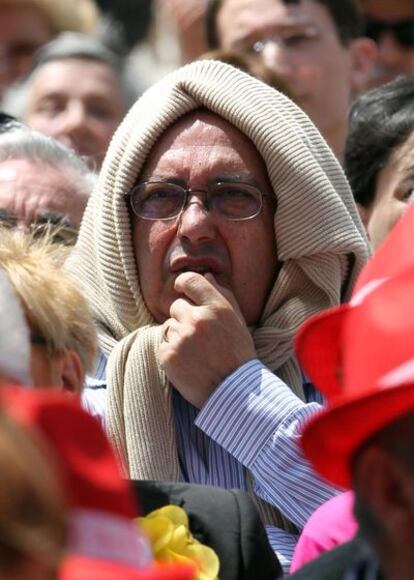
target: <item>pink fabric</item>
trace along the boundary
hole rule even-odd
[[[309,519],[305,526],[297,544],[292,561],[290,572],[294,572],[324,552],[328,551],[339,545],[349,541],[355,534],[357,530],[357,524],[353,514],[354,495],[351,491],[341,494],[333,498],[325,503],[316,510]]]

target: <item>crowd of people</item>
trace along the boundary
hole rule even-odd
[[[410,0],[153,0],[132,1],[0,0],[0,406],[0,576],[6,580],[274,580],[281,578],[327,580],[410,580],[414,574],[414,453],[410,438],[414,430],[414,255],[412,240],[414,213],[414,7]]]

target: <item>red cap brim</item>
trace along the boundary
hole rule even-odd
[[[302,435],[301,444],[306,456],[311,462],[316,471],[329,481],[339,486],[347,488],[351,487],[351,463],[353,455],[361,445],[377,432],[402,416],[414,410],[414,383],[405,384],[380,391],[376,391],[364,396],[345,397],[340,404],[322,411],[311,419],[304,429]]]
[[[350,308],[348,304],[344,304],[313,316],[303,324],[296,335],[295,348],[300,364],[307,375],[316,388],[329,398],[341,394],[342,388],[338,379],[338,372],[341,367],[341,344],[340,337],[345,318]]]
[[[176,564],[155,564],[148,569],[137,570],[119,564],[97,560],[80,556],[67,556],[62,563],[58,575],[58,580],[166,580],[194,580],[196,576],[195,567],[186,565]]]

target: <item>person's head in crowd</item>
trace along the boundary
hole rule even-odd
[[[90,310],[85,299],[68,274],[62,271],[63,262],[67,255],[67,250],[60,245],[52,243],[48,234],[36,240],[32,235],[16,233],[5,228],[0,228],[0,271],[4,273],[21,304],[30,331],[30,376],[33,386],[54,387],[73,392],[80,393],[83,385],[85,374],[93,369],[96,352],[96,333]]]
[[[292,97],[285,81],[277,75],[275,71],[264,63],[263,58],[258,54],[250,54],[245,52],[228,50],[217,49],[206,52],[199,59],[209,59],[218,60],[234,66],[239,69],[250,74],[288,96]]]
[[[115,403],[108,402],[106,420],[119,450],[128,456],[128,472],[135,477],[174,479],[178,475],[177,456],[169,442],[174,440],[174,423],[171,419],[171,400],[168,395],[171,383],[191,403],[200,408],[221,380],[242,362],[256,356],[287,381],[293,391],[303,398],[302,376],[293,356],[293,332],[309,314],[347,297],[357,273],[367,257],[367,242],[346,179],[335,157],[306,115],[284,95],[248,74],[220,61],[204,60],[183,67],[149,89],[133,107],[117,131],[102,170],[99,183],[88,205],[77,244],[67,263],[85,289],[97,322],[101,348],[109,360],[108,393]],[[179,364],[184,374],[176,374],[170,365],[170,349],[182,323],[193,316],[210,316],[209,320],[222,319],[212,327],[204,319],[195,327],[206,342],[201,346],[197,339]],[[155,442],[144,450],[143,440]],[[143,417],[142,409],[154,408]],[[183,319],[177,312],[183,306]]]
[[[370,86],[374,87],[390,81],[400,75],[414,74],[414,3],[410,0],[359,0],[365,18],[365,34],[377,43],[377,55],[370,79]]]
[[[207,0],[156,0],[155,9],[163,9],[172,21],[174,25],[180,50],[181,62],[186,63],[196,59],[207,50],[207,46],[205,24],[205,16]]]
[[[322,476],[340,487],[352,487],[355,492],[355,512],[361,533],[374,549],[381,565],[381,579],[411,578],[414,571],[412,544],[414,537],[414,455],[412,442],[414,435],[414,313],[412,297],[414,290],[414,256],[412,240],[414,221],[414,207],[411,207],[361,273],[350,302],[338,308],[330,309],[308,320],[297,336],[297,351],[305,372],[327,398],[327,407],[306,424],[302,436],[302,445],[307,457]],[[315,344],[320,348],[318,356]]]
[[[345,171],[348,178],[363,221],[374,249],[384,240],[408,206],[414,199],[413,154],[414,136],[414,76],[407,76],[398,79],[368,92],[357,99],[351,109],[349,120],[349,130],[345,151]]]
[[[17,125],[0,134],[0,223],[8,227],[41,231],[56,225],[59,229],[57,240],[69,245],[74,243],[86,204],[96,181],[96,176],[78,156],[67,147],[53,139],[25,127]]]
[[[347,125],[347,112],[352,95],[357,93],[364,87],[373,58],[374,46],[372,41],[361,37],[362,31],[361,19],[355,0],[345,0],[341,2],[334,0],[210,0],[207,16],[208,39],[210,48],[220,48],[260,53],[266,62],[286,83],[296,103],[309,115],[338,157],[342,157]]]
[[[5,272],[0,270],[0,317],[1,321],[0,332],[0,388],[6,384],[16,383],[26,385],[31,384],[30,373],[30,351],[29,332],[23,311],[12,285]]]
[[[58,565],[65,554],[67,534],[66,508],[57,475],[47,453],[33,433],[29,433],[11,417],[6,412],[0,402],[0,573],[1,580],[54,580],[57,576]]]
[[[47,580],[102,580],[194,580],[194,567],[180,563],[154,564],[149,542],[134,520],[138,510],[132,488],[124,477],[119,463],[102,428],[97,421],[81,408],[79,401],[57,392],[52,393],[47,390],[30,390],[18,388],[6,388],[0,394],[0,404],[8,415],[19,424],[40,448],[54,470],[65,509],[61,509],[60,518],[64,516],[68,532],[61,560],[57,574],[32,577]],[[19,507],[29,522],[32,515],[29,504],[24,503]],[[26,456],[20,459],[29,472],[34,467]],[[15,576],[12,580],[32,580],[31,576]],[[42,477],[40,473],[32,477],[37,481]],[[43,489],[47,493],[47,478]],[[61,540],[58,534],[54,542]],[[50,559],[55,555],[52,551]]]
[[[99,168],[115,130],[133,100],[133,94],[123,74],[122,59],[96,39],[84,35],[72,33],[64,33],[46,45],[37,53],[32,67],[26,78],[5,97],[3,106],[9,112],[22,119],[28,126],[56,139],[75,150],[77,154],[89,161],[93,168]]]
[[[34,54],[40,47],[49,41],[56,35],[65,30],[71,30],[88,34],[94,32],[98,25],[99,19],[98,11],[94,0],[77,0],[70,2],[63,0],[0,0],[0,95],[28,71]]]

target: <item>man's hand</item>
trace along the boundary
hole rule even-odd
[[[230,291],[218,285],[212,274],[201,275],[197,273],[187,272],[178,276],[175,282],[175,290],[184,296],[175,300],[170,309],[170,318],[163,324],[163,338],[159,351],[159,360],[170,381],[186,400],[200,408],[221,381],[240,365],[256,355],[252,338],[235,299]]]

